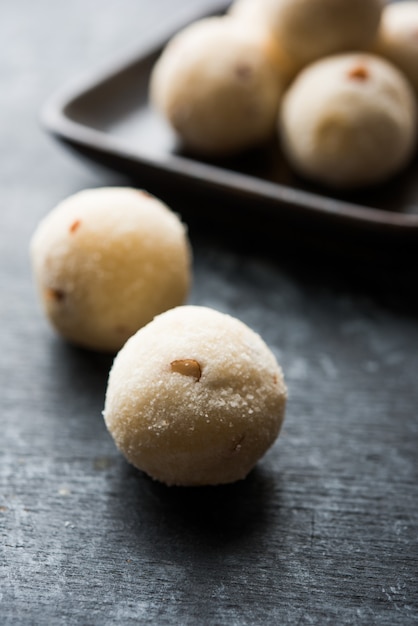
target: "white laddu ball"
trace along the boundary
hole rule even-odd
[[[109,376],[104,413],[105,423],[116,444],[129,462],[152,477],[169,485],[193,486],[229,483],[245,477],[278,436],[284,416],[286,397],[286,389],[282,372],[274,356],[259,335],[239,320],[206,307],[181,306],[160,315],[130,338],[116,357]]]
[[[33,236],[30,248],[33,271],[40,298],[47,316],[57,331],[68,340],[83,347],[101,351],[115,352],[141,327],[148,323],[155,315],[184,302],[189,290],[191,252],[185,228],[176,215],[158,199],[141,190],[115,187],[85,190],[70,197],[61,203],[40,222]]]
[[[412,0],[389,4],[384,9],[379,30],[377,41],[376,51],[393,63],[407,76],[415,90],[416,95],[418,95],[418,1]]]
[[[245,30],[251,33],[258,32],[259,36],[264,38],[265,41],[271,48],[274,44],[275,52],[275,56],[281,82],[285,87],[294,77],[297,72],[300,68],[298,63],[286,53],[275,34],[272,22],[272,17],[266,4],[266,0],[237,0],[229,6],[228,15],[238,23],[240,30]]]
[[[416,107],[412,89],[403,74],[391,64],[369,53],[340,55],[324,58],[309,66],[299,74],[284,98],[280,118],[280,129],[283,151],[296,169],[307,177],[335,187],[357,187],[382,182],[406,165],[412,155],[416,142]]]
[[[365,49],[371,46],[377,31],[384,1],[380,0],[235,0],[230,11],[233,16],[251,21],[252,24],[262,24],[271,31],[283,53],[299,69],[319,58],[327,55]]]
[[[253,33],[248,29],[243,29],[237,21],[228,16],[207,18],[196,22],[181,31],[169,42],[153,69],[150,85],[151,102],[176,132],[186,146],[195,151],[210,155],[220,155],[231,154],[263,142],[274,134],[274,126],[280,99],[284,88],[284,79],[281,80],[275,45],[256,29]]]

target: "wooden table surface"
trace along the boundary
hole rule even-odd
[[[194,285],[188,302],[211,306],[239,317],[262,335],[283,366],[290,394],[283,434],[246,481],[220,488],[170,489],[153,482],[124,462],[106,431],[101,414],[111,358],[71,348],[53,334],[42,315],[34,292],[28,257],[28,241],[39,220],[60,200],[82,188],[133,183],[114,173],[89,166],[51,140],[39,125],[39,110],[51,93],[81,72],[134,47],[141,35],[160,25],[170,12],[197,5],[195,0],[74,0],[67,2],[18,0],[5,4],[0,22],[1,58],[0,176],[1,378],[0,497],[0,622],[4,625],[205,624],[209,625],[298,624],[375,624],[392,626],[418,623],[418,334],[416,310],[411,306],[416,283],[399,293],[397,275],[358,282],[365,268],[353,265],[350,276],[332,259],[317,265],[312,254],[280,255],[280,233],[275,254],[263,252],[263,241],[252,249],[237,231],[225,237],[194,224],[190,231],[194,254]]]

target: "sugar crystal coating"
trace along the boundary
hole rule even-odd
[[[274,356],[259,335],[237,319],[205,307],[181,306],[160,315],[130,338],[115,359],[109,378],[104,411],[105,422],[117,445],[128,461],[154,478],[170,485],[209,485],[232,482],[244,478],[278,436],[284,416],[286,391],[282,372]]]
[[[143,191],[129,188],[103,188],[82,191],[65,200],[43,219],[34,233],[31,243],[31,260],[40,298],[47,316],[57,331],[70,341],[87,348],[106,351],[117,351],[128,338],[160,312],[183,303],[187,295],[190,281],[190,249],[185,229],[178,217],[156,198]]]

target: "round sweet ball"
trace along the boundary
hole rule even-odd
[[[380,19],[383,4],[383,0],[262,0],[261,4],[265,7],[267,18],[283,50],[301,67],[323,56],[343,52],[366,49],[371,45],[376,35]]]
[[[302,175],[325,184],[342,188],[358,187],[383,181],[403,167],[412,155],[416,138],[416,111],[413,92],[404,76],[394,66],[383,60],[368,54],[346,54],[326,58],[316,62],[300,73],[285,96],[280,118],[280,129],[283,151],[293,165]]]
[[[176,132],[185,146],[196,152],[214,156],[232,154],[261,143],[273,134],[280,99],[284,88],[278,64],[276,47],[270,38],[266,38],[257,28],[254,32],[241,28],[238,22],[229,16],[202,19],[185,28],[170,41],[153,69],[150,86],[151,101]]]
[[[187,295],[190,281],[190,249],[185,229],[178,217],[156,198],[143,191],[129,188],[102,188],[82,191],[66,199],[41,221],[34,234],[31,243],[31,259],[35,279],[42,304],[48,318],[57,331],[68,340],[83,347],[100,351],[117,352],[127,339],[159,313],[183,303]]]
[[[163,313],[129,339],[116,358],[109,376],[104,413],[105,422],[117,446],[129,462],[155,479],[170,485],[189,486],[212,485],[234,482],[245,477],[278,436],[284,416],[286,397],[286,389],[282,373],[274,356],[259,335],[239,320],[206,307],[182,306]]]
[[[293,58],[286,53],[274,33],[272,22],[271,8],[268,4],[269,0],[235,0],[229,8],[228,13],[239,25],[241,29],[246,29],[253,33],[257,30],[259,33],[275,45],[277,64],[282,82],[290,82],[300,68]]]
[[[402,70],[414,87],[416,94],[418,94],[418,2],[414,1],[406,1],[387,5],[383,11],[381,23],[378,35],[377,46],[377,52],[395,64],[398,68]]]

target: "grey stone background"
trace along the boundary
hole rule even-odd
[[[38,221],[61,199],[85,187],[130,183],[121,176],[85,164],[53,142],[39,126],[39,110],[51,93],[77,75],[135,47],[141,35],[156,29],[175,12],[197,5],[190,0],[73,0],[69,2],[4,0],[0,25],[0,194],[0,369],[1,393],[0,480],[0,623],[5,624],[206,624],[210,625],[295,624],[354,624],[404,625],[418,623],[418,476],[417,465],[418,437],[418,335],[416,317],[406,299],[386,298],[396,291],[396,280],[379,293],[356,289],[352,282],[311,268],[311,259],[283,260],[231,245],[213,235],[191,230],[195,277],[190,302],[212,306],[241,318],[265,338],[284,368],[289,390],[287,417],[281,437],[245,482],[221,488],[183,490],[161,487],[127,465],[116,450],[102,423],[101,412],[111,358],[70,348],[54,335],[42,316],[33,289],[28,258],[28,241]]]

